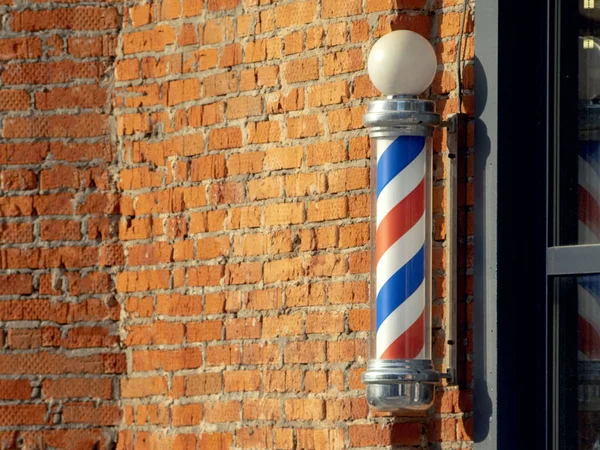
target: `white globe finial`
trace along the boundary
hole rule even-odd
[[[437,66],[437,60],[434,49],[428,41],[417,33],[406,30],[398,30],[385,35],[376,42],[371,51],[368,58],[368,74],[375,87],[385,95],[418,95],[428,88],[436,74]]]

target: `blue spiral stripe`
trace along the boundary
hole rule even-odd
[[[588,141],[582,143],[580,147],[580,155],[592,168],[599,177],[600,175],[600,170],[599,172],[600,164],[600,143],[597,141]]]
[[[413,294],[422,283],[425,275],[425,266],[424,262],[425,252],[424,244],[419,251],[383,285],[377,296],[377,330],[389,315]]]
[[[421,136],[398,136],[384,152],[377,163],[377,197],[386,185],[412,162],[422,151],[425,143],[425,137]]]

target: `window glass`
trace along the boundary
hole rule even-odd
[[[562,277],[557,279],[557,295],[560,305],[561,325],[557,332],[558,350],[562,355],[558,368],[560,381],[559,396],[559,411],[564,445],[560,445],[559,448],[576,448],[580,450],[600,450],[600,274],[571,277]],[[573,447],[572,442],[577,442],[577,446]]]

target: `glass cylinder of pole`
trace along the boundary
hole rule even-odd
[[[431,161],[433,128],[440,123],[433,102],[408,96],[391,96],[386,99],[371,102],[363,120],[371,136],[371,209],[371,333],[368,368],[363,376],[369,404],[380,411],[421,410],[429,408],[434,401],[434,385],[440,381],[440,374],[434,370],[431,361]]]

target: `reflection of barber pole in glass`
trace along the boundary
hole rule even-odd
[[[581,141],[578,164],[578,244],[600,244],[600,141]],[[579,360],[600,360],[600,276],[578,276],[578,309],[579,313],[578,322],[579,333],[578,340]]]
[[[426,286],[425,279],[426,225],[426,173],[427,155],[424,136],[399,136],[394,139],[377,139],[376,196],[376,317],[376,357],[382,360],[426,358],[425,351],[425,312]]]
[[[599,418],[600,380],[599,366],[600,362],[600,276],[596,274],[577,276],[578,326],[579,383],[578,390],[579,411],[578,448],[582,450],[597,449],[600,442]],[[600,244],[600,142],[595,138],[595,131],[583,129],[580,135],[578,162],[578,244]],[[587,117],[593,117],[593,107],[585,107]]]
[[[600,93],[600,42],[596,37],[579,37],[579,45],[579,139],[578,172],[578,244],[600,244],[600,107],[598,100]],[[600,274],[577,276],[578,304],[578,353],[579,357],[578,372],[578,393],[579,411],[578,448],[584,450],[600,448],[600,352]]]

